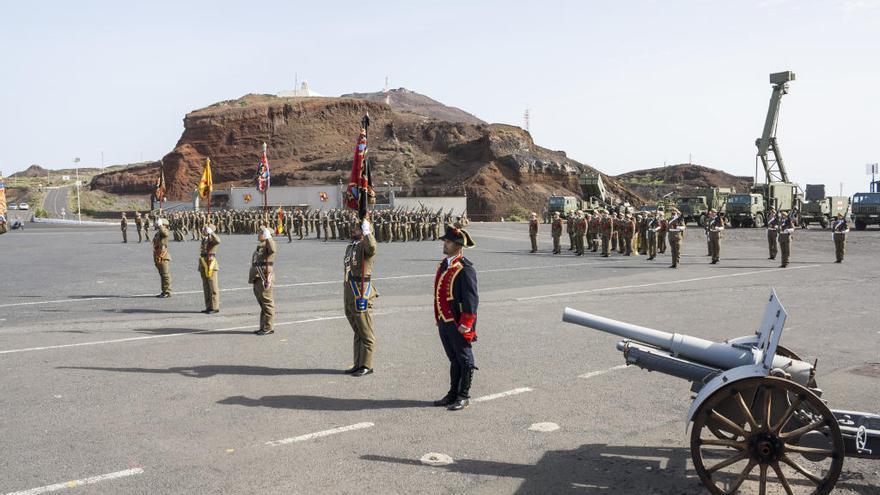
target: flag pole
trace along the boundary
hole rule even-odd
[[[209,173],[210,181],[208,189],[207,198],[207,214],[210,215],[211,211],[211,204],[213,185],[213,181],[212,172],[209,167]],[[210,158],[208,158],[207,166],[210,167]]]
[[[369,184],[365,184],[368,174],[369,167],[368,166],[369,157],[368,148],[366,148],[364,156],[364,160],[362,166],[362,177],[359,186],[361,188],[359,196],[359,212],[360,220],[364,220],[366,218],[368,211],[368,194]],[[361,122],[368,147],[369,143],[369,134],[370,118],[367,112],[363,117]]]
[[[268,191],[270,186],[269,177],[266,177],[265,185],[263,190],[264,208],[264,215],[268,210]],[[263,144],[263,157],[266,163],[265,162],[266,169],[262,172],[265,173],[268,171],[268,160],[266,156],[267,150],[267,144],[265,141]]]

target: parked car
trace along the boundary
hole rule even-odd
[[[15,203],[11,203],[8,205],[10,210],[16,210],[18,209],[18,205]]]
[[[18,209],[23,210],[29,210],[29,206],[28,204],[23,202],[18,205]]]

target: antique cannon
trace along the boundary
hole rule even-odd
[[[880,459],[880,415],[851,411],[831,410],[822,399],[816,380],[816,365],[805,361],[779,344],[787,314],[773,291],[770,296],[761,325],[756,334],[719,343],[692,336],[664,332],[566,308],[562,320],[623,337],[617,347],[624,355],[627,364],[685,379],[691,382],[695,397],[688,411],[687,422],[691,425],[690,446],[694,467],[704,485],[714,494],[752,493],[827,494],[831,492],[840,474],[845,456]]]

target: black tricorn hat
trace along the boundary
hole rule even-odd
[[[443,240],[447,240],[461,245],[466,248],[470,248],[475,247],[475,243],[467,231],[449,224],[445,226],[445,234],[438,239]]]

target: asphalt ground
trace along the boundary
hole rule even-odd
[[[476,371],[471,408],[455,413],[429,406],[448,389],[448,366],[431,313],[433,274],[442,255],[439,241],[380,244],[375,270],[376,373],[360,379],[341,374],[351,363],[351,332],[342,312],[342,242],[278,241],[275,335],[255,337],[259,310],[246,279],[255,236],[223,236],[220,250],[221,313],[204,316],[195,242],[171,243],[174,297],[155,300],[160,284],[147,242],[122,244],[118,229],[32,227],[0,237],[0,493],[52,488],[69,493],[597,493],[656,494],[705,493],[691,465],[684,419],[690,402],[689,384],[678,379],[623,366],[616,337],[560,322],[564,306],[648,326],[720,340],[754,333],[770,290],[775,287],[790,316],[781,342],[810,360],[818,358],[819,383],[833,408],[880,412],[880,377],[865,366],[880,361],[880,326],[877,322],[880,231],[851,232],[846,262],[835,265],[830,233],[813,229],[797,232],[789,269],[768,260],[762,231],[747,229],[726,231],[720,265],[710,265],[701,235],[693,228],[685,239],[683,267],[671,271],[668,253],[649,263],[644,257],[550,255],[549,226],[541,225],[539,254],[530,254],[525,224],[497,223],[470,226],[478,246],[466,252],[478,270],[480,294]],[[880,462],[847,458],[836,493],[880,494]],[[432,466],[419,461],[430,452],[450,457],[451,464]],[[537,423],[555,423],[556,431],[533,431]]]
[[[61,218],[62,216],[61,211],[67,209],[68,203],[67,197],[69,190],[69,186],[64,186],[60,187],[46,188],[46,195],[43,201],[43,209],[53,218]],[[75,211],[73,217],[75,219]]]

